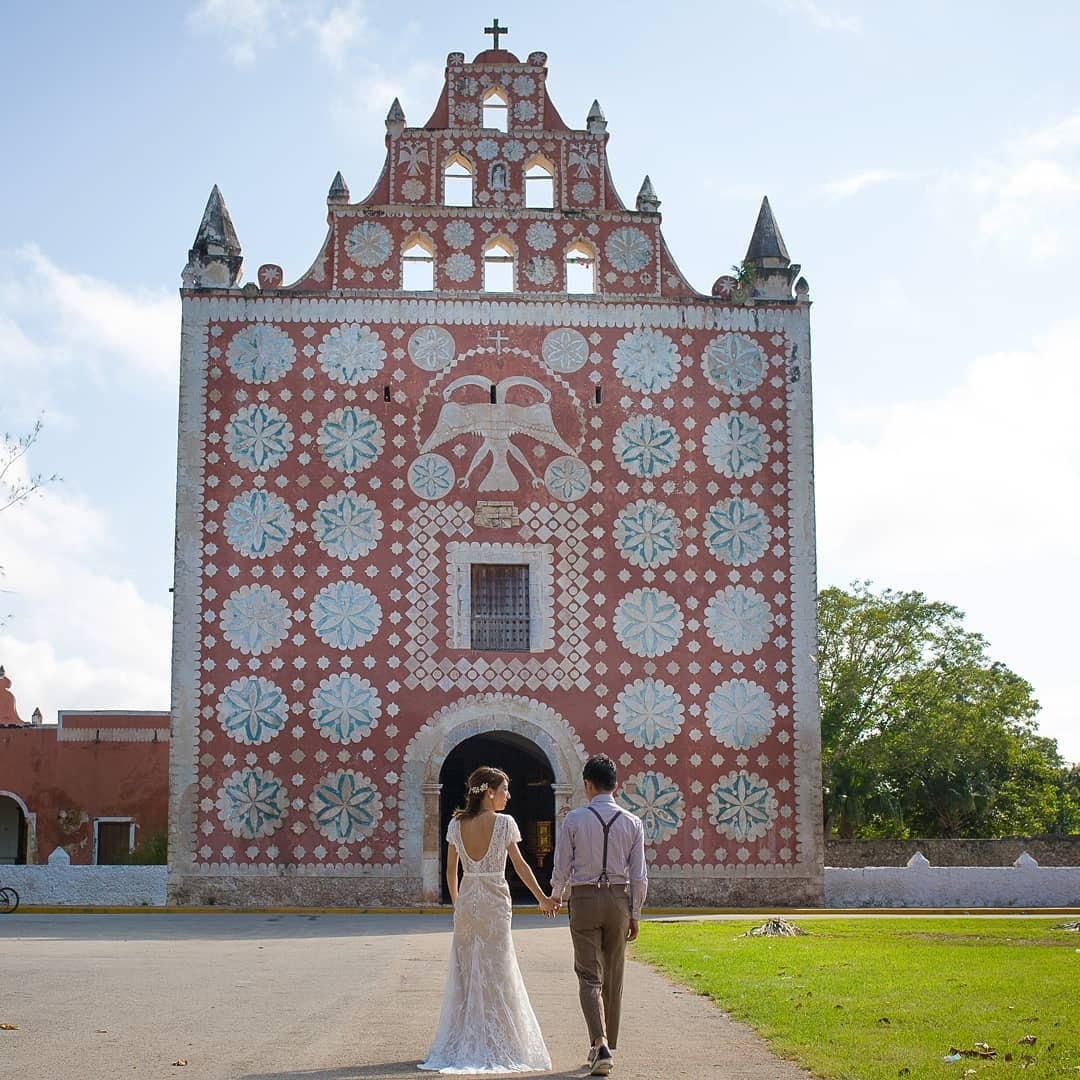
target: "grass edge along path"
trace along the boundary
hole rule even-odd
[[[1031,1078],[1080,1076],[1080,933],[1055,928],[1066,918],[904,917],[894,918],[816,918],[799,924],[808,936],[780,938],[742,936],[762,920],[644,922],[632,954],[694,991],[707,995],[730,1016],[753,1027],[774,1052],[829,1080],[882,1080],[951,1077],[960,1080],[1016,1075]],[[960,1056],[959,1060],[944,1061],[951,1049],[975,1052],[979,1043],[996,1049],[995,1057]]]

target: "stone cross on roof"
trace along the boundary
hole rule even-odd
[[[494,49],[499,50],[499,39],[500,35],[509,34],[509,28],[500,27],[498,18],[493,18],[493,25],[484,29],[484,33],[493,35],[494,43]]]

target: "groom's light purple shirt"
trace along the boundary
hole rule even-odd
[[[620,809],[611,794],[604,793],[595,795],[589,805],[598,811],[605,822],[617,817],[609,829],[607,864],[608,881],[612,884],[626,884],[629,890],[632,917],[639,920],[647,890],[648,882],[643,840],[643,827],[639,818]],[[566,816],[556,844],[552,876],[552,895],[561,897],[568,886],[595,885],[601,876],[603,865],[603,829],[595,814],[585,806],[570,811]]]

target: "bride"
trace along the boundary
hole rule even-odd
[[[511,899],[505,876],[506,855],[547,916],[554,913],[554,904],[543,892],[518,847],[522,837],[514,818],[502,812],[510,797],[508,775],[501,770],[482,766],[469,775],[466,808],[456,810],[448,829],[447,883],[454,908],[454,928],[445,994],[437,1029],[427,1059],[417,1067],[424,1070],[462,1074],[527,1072],[551,1069],[550,1058],[524,985],[511,937]],[[459,889],[459,862],[464,872]]]

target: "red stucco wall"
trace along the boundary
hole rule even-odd
[[[64,847],[74,864],[92,863],[95,817],[130,817],[136,823],[136,843],[166,828],[168,815],[168,713],[112,713],[104,714],[61,714],[61,725],[0,727],[0,792],[16,796],[32,818],[27,862],[45,862],[55,847]]]

